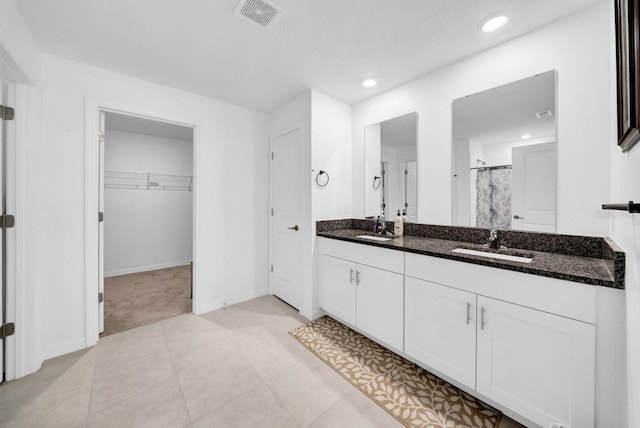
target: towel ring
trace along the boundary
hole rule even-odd
[[[381,177],[378,176],[374,176],[373,183],[373,190],[374,188],[376,190],[380,188],[381,182]]]
[[[323,188],[327,186],[330,180],[329,174],[326,171],[320,170],[316,176],[315,179],[316,184],[320,187]],[[326,177],[327,178],[323,178],[321,177]]]

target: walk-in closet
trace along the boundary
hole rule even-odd
[[[193,128],[118,113],[102,112],[104,135],[101,150],[101,235],[104,287],[104,336],[186,313],[192,312],[193,188]]]

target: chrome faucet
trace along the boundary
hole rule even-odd
[[[497,250],[500,249],[499,237],[498,230],[496,229],[492,229],[490,230],[489,241],[489,248]]]
[[[395,235],[394,233],[387,230],[386,227],[386,221],[387,220],[383,219],[382,220],[380,223],[379,230],[379,234],[383,235],[384,236],[390,236],[395,237]]]

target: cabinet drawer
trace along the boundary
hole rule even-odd
[[[462,290],[514,303],[590,323],[595,324],[596,298],[596,287],[552,278],[467,263],[453,260],[413,254],[406,254],[406,275],[412,277],[456,288]]]
[[[360,244],[325,238],[318,238],[319,253],[351,261],[355,263],[402,274],[404,273],[404,262],[405,252],[381,248],[364,244]]]

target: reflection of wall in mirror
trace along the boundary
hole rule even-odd
[[[402,211],[405,207],[405,194],[405,170],[408,174],[407,166],[409,162],[415,162],[416,158],[416,147],[393,147],[385,145],[383,140],[381,148],[381,155],[382,161],[386,163],[386,178],[385,176],[386,203],[385,218],[390,221],[394,220],[398,210]]]
[[[494,186],[490,191],[489,201],[484,198],[478,196],[478,190],[487,192],[488,190],[483,188],[479,188],[477,179],[479,171],[470,169],[480,166],[477,159],[482,160],[482,166],[490,167],[508,165],[512,165],[512,156],[513,148],[518,147],[530,146],[554,141],[555,137],[551,136],[534,138],[524,141],[520,140],[516,141],[492,144],[486,142],[482,139],[470,138],[469,143],[470,162],[469,166],[471,173],[469,177],[468,199],[469,209],[469,223],[463,224],[468,226],[487,227],[516,228],[509,222],[503,219],[498,220],[496,219],[497,223],[482,221],[478,222],[477,215],[479,211],[479,203],[480,199],[485,201],[496,207],[502,207],[502,204],[497,201],[511,200],[511,186],[504,183],[500,186]],[[511,213],[511,207],[503,207],[507,211]],[[504,216],[495,214],[498,218]],[[500,178],[506,180],[506,176]],[[502,191],[497,191],[498,187]],[[507,191],[509,195],[504,194]]]

